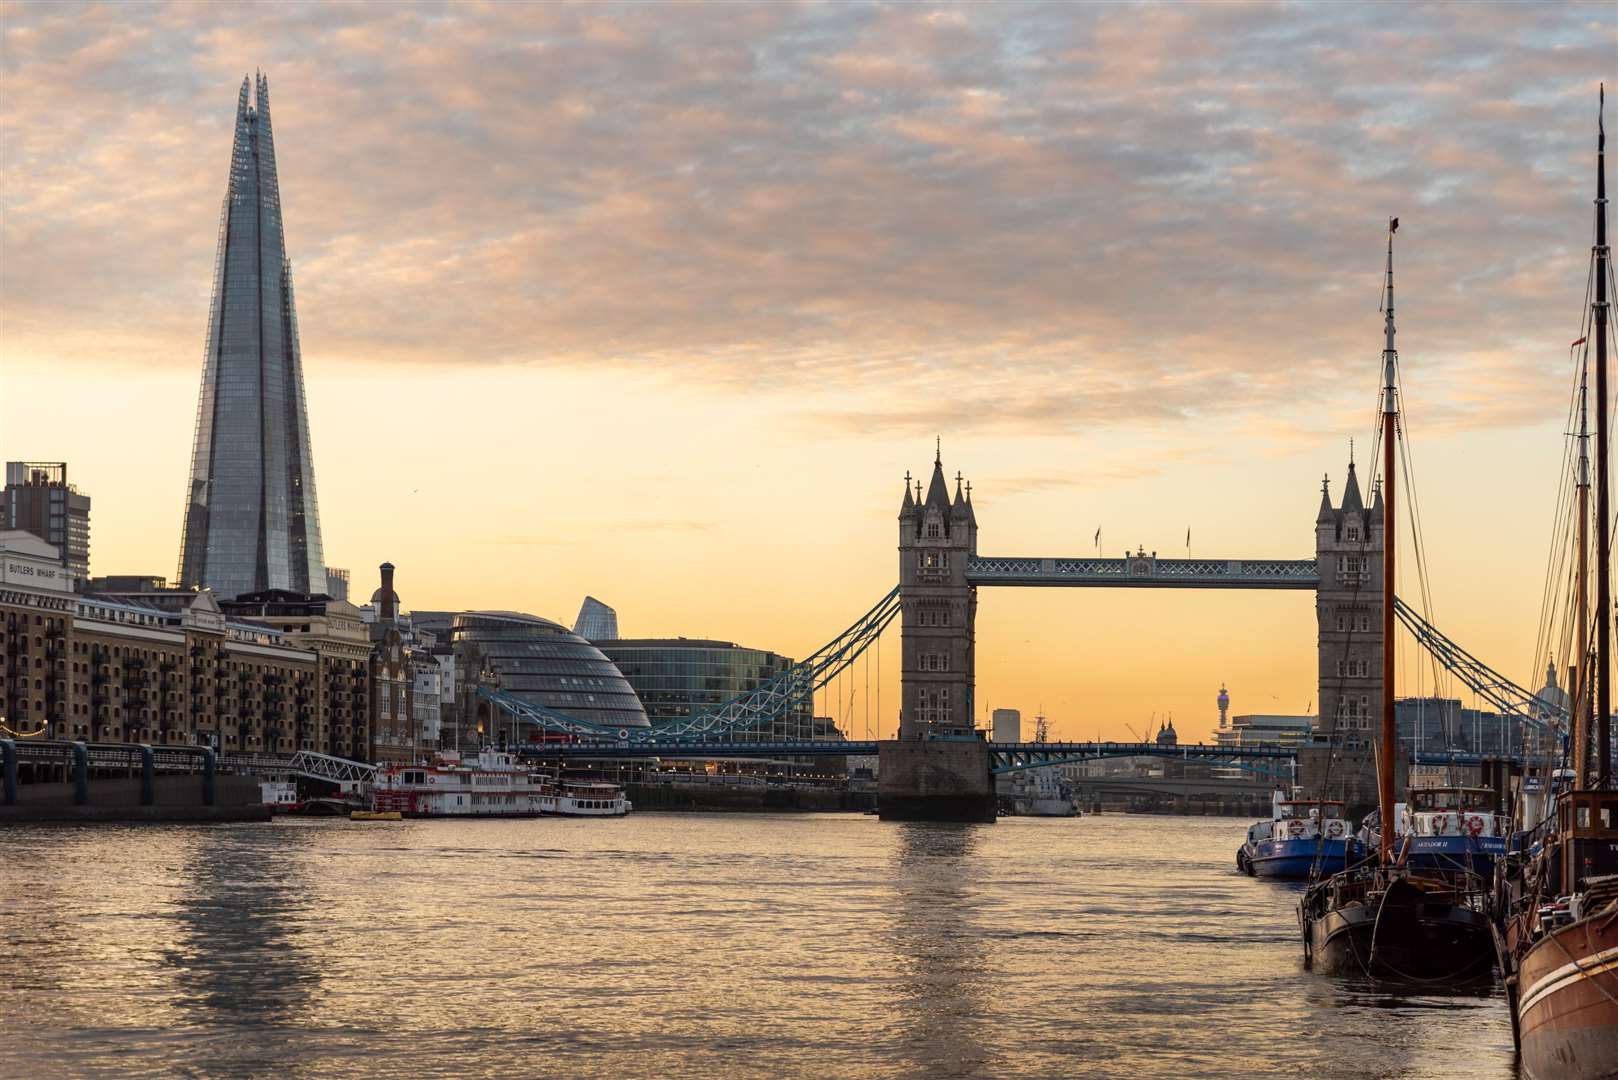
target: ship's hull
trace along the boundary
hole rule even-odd
[[[1467,981],[1489,973],[1495,957],[1493,939],[1487,918],[1481,912],[1429,896],[1401,877],[1388,886],[1385,894],[1372,893],[1365,900],[1306,915],[1306,957],[1313,970],[1325,974],[1364,974],[1378,979]]]
[[[1465,871],[1477,874],[1487,880],[1492,878],[1495,858],[1505,854],[1506,842],[1505,837],[1471,836],[1415,836],[1410,839],[1406,860],[1412,871]]]
[[[1357,844],[1347,839],[1306,839],[1268,840],[1247,846],[1245,863],[1249,873],[1258,877],[1287,880],[1309,880],[1312,876],[1325,877],[1344,871],[1357,854]]]
[[[1618,1077],[1618,914],[1609,909],[1546,935],[1528,949],[1519,963],[1516,990],[1521,1057],[1527,1075],[1535,1080],[1613,1080]]]
[[[1005,816],[1068,817],[1078,816],[1078,812],[1071,799],[1051,798],[1019,798],[1010,799],[1006,808],[1001,811]]]

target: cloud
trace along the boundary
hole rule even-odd
[[[0,60],[0,351],[56,363],[196,367],[240,74],[261,66],[271,77],[283,203],[307,364],[532,365],[648,369],[744,393],[844,392],[850,406],[809,416],[844,429],[1049,428],[1262,413],[1300,404],[1348,411],[1374,394],[1382,221],[1400,214],[1401,345],[1409,368],[1450,371],[1430,411],[1464,425],[1554,413],[1564,380],[1539,348],[1577,320],[1587,246],[1595,81],[1614,76],[1618,19],[1611,5],[1406,6],[1394,27],[1376,5],[958,6],[166,5],[7,4]]]

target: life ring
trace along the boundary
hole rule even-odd
[[[1339,819],[1332,819],[1327,826],[1327,834],[1330,839],[1340,839],[1344,834],[1345,830],[1345,826],[1343,821]]]
[[[1287,827],[1288,835],[1294,838],[1301,838],[1305,830],[1305,824],[1300,820],[1294,820],[1289,822]]]
[[[1466,820],[1466,830],[1469,835],[1474,838],[1480,836],[1485,827],[1485,822],[1483,817],[1479,815],[1469,815]]]

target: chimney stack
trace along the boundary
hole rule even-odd
[[[379,621],[386,623],[393,623],[396,619],[394,586],[393,582],[394,566],[387,561],[380,565],[381,579],[381,593],[379,603]]]

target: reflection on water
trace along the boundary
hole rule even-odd
[[[1326,979],[1302,971],[1293,889],[1236,875],[1232,858],[1246,821],[1122,816],[1004,821],[992,826],[892,824],[859,815],[637,815],[625,820],[362,823],[304,820],[226,827],[16,828],[0,831],[0,1011],[0,1073],[9,1076],[481,1076],[935,1076],[1451,1078],[1498,1080],[1513,1077],[1509,1026],[1500,994],[1452,995]]]
[[[239,830],[210,842],[193,843],[179,872],[187,884],[174,903],[172,940],[162,954],[172,982],[171,1001],[191,1022],[220,1031],[225,1038],[199,1042],[198,1069],[214,1075],[262,1071],[302,1071],[296,1062],[285,1063],[288,1034],[312,1023],[319,1009],[321,977],[318,961],[308,955],[298,930],[307,923],[312,900],[301,851],[305,841],[300,831]]]
[[[986,941],[976,921],[976,835],[987,825],[907,823],[898,825],[897,850],[893,867],[893,885],[897,901],[889,951],[903,991],[900,1020],[905,1057],[921,1072],[933,1076],[973,1076],[989,1069],[989,1057],[977,1035],[987,1010],[990,977]]]

